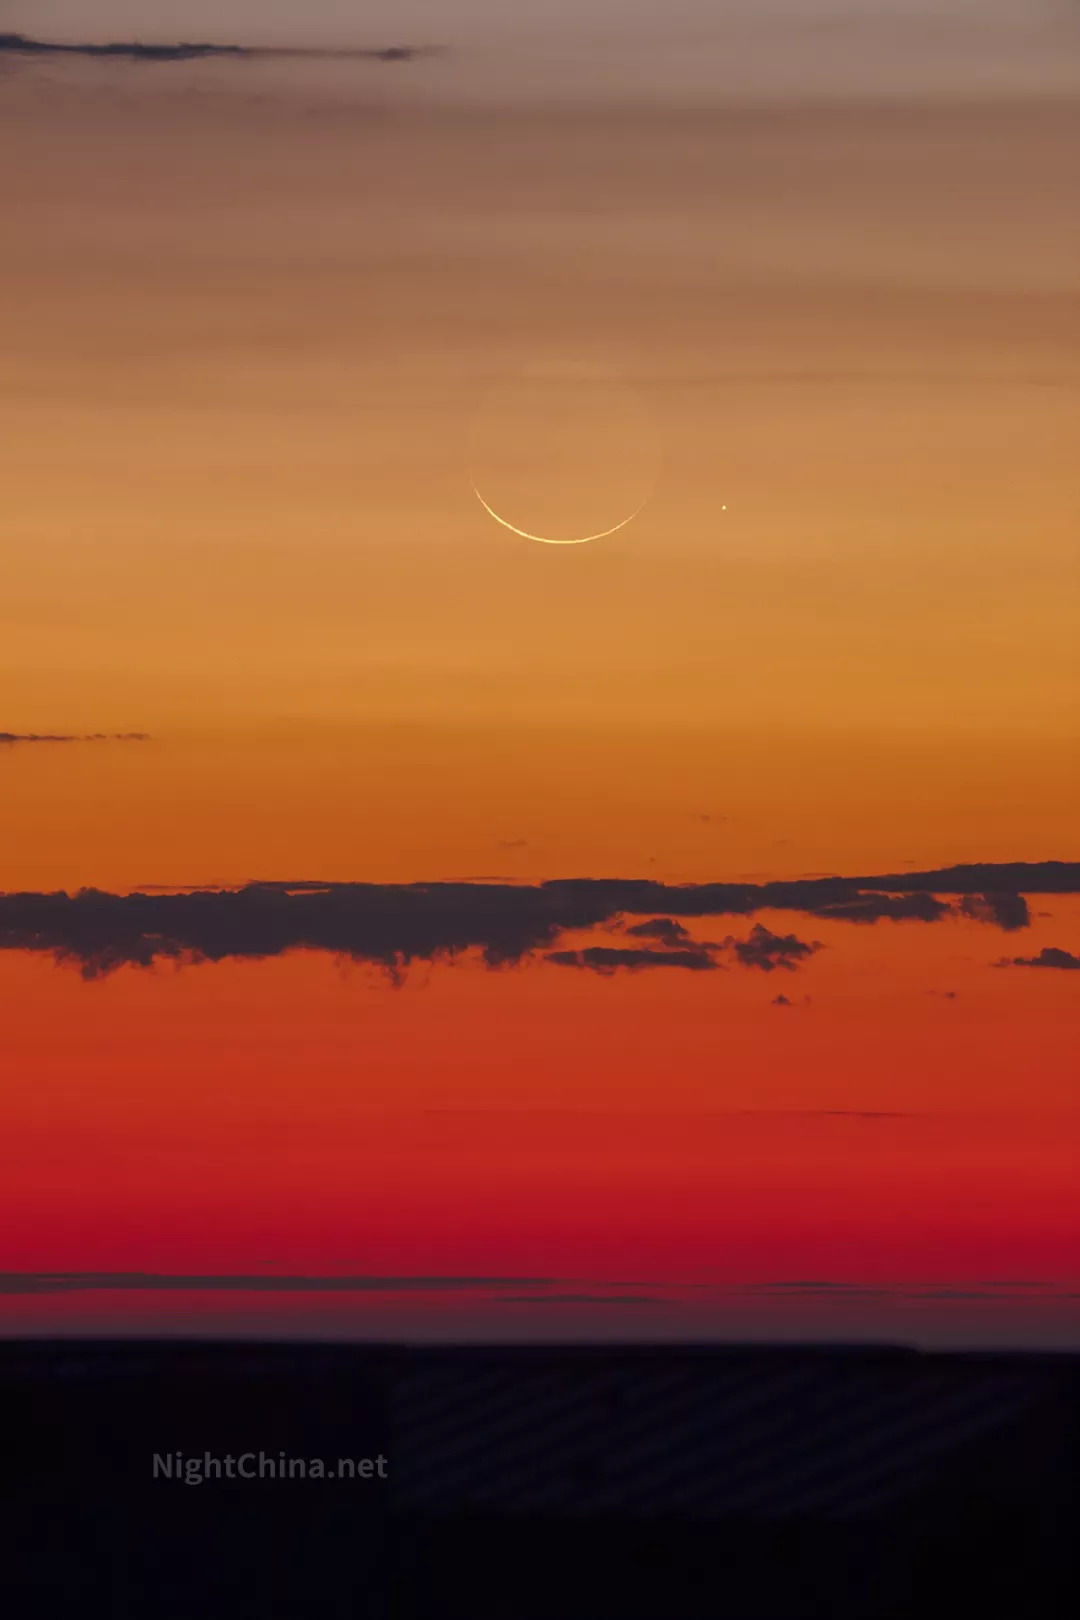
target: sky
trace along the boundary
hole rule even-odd
[[[700,6],[551,8],[527,26],[496,5],[63,4],[0,7],[0,26],[48,40],[449,46],[419,60],[135,62],[0,56],[0,140],[21,157],[1,181],[10,232],[0,282],[11,321],[0,367],[0,982],[4,996],[0,1331],[296,1331],[337,1336],[886,1336],[929,1342],[1075,1343],[1078,1329],[1075,1026],[1080,930],[1078,859],[1077,251],[1073,32],[1062,7],[859,6],[756,7],[752,25]],[[230,893],[197,917],[175,891]],[[610,892],[542,889],[566,879],[619,882]],[[317,1276],[368,1280],[336,1291],[296,1283]],[[834,892],[761,886],[852,879]]]
[[[45,38],[100,41],[122,38],[159,42],[195,39],[258,45],[382,46],[404,44],[446,47],[448,58],[414,65],[412,77],[424,98],[489,104],[525,98],[556,104],[711,102],[719,90],[728,97],[767,94],[804,99],[818,95],[932,91],[966,99],[987,93],[1074,93],[1080,80],[1080,29],[1074,0],[664,0],[549,0],[541,7],[496,0],[121,0],[6,0],[6,25]],[[349,99],[357,79],[324,63],[291,66],[289,75]]]

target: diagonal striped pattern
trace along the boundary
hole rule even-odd
[[[660,1366],[608,1365],[423,1365],[399,1374],[391,1389],[395,1496],[401,1506],[421,1512],[468,1511],[516,1514],[750,1516],[758,1518],[863,1516],[918,1489],[930,1471],[964,1446],[1009,1424],[1037,1398],[1043,1382],[1024,1369],[967,1366],[961,1379],[952,1367],[912,1360],[854,1365],[804,1359],[783,1366],[742,1361]]]

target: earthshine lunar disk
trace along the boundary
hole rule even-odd
[[[515,526],[493,509],[474,484],[473,491],[482,506],[495,521],[512,532],[522,537],[545,544],[562,545],[572,545],[581,544],[606,537],[625,527],[637,517],[647,502],[647,498],[632,512],[617,523],[606,529],[593,534],[565,539],[560,539],[538,535]]]

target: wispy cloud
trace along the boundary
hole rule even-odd
[[[309,59],[406,61],[440,48],[399,45],[376,48],[284,47],[254,47],[235,44],[200,42],[154,43],[135,41],[97,43],[39,40],[17,33],[0,33],[0,55],[28,59],[42,59],[70,57],[95,60],[117,60],[150,64],[212,59],[239,60],[262,59]]]
[[[138,732],[74,734],[47,734],[0,732],[0,746],[10,746],[34,744],[62,744],[96,742],[142,742],[151,740],[149,734]]]

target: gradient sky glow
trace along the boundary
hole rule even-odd
[[[0,63],[6,233],[0,288],[10,321],[0,371],[0,731],[20,737],[140,732],[149,741],[9,742],[0,747],[0,893],[250,883],[645,878],[676,884],[1076,859],[1080,801],[1076,406],[1080,381],[1075,184],[1080,35],[1059,7],[801,6],[804,22],[845,11],[840,30],[795,30],[781,4],[721,22],[703,5],[549,7],[534,50],[495,2],[72,4],[0,7],[0,26],[47,38],[460,45],[418,63]],[[343,1299],[0,1289],[0,1331],[296,1326],[314,1333],[870,1334],[942,1342],[1075,1343],[1080,1336],[1074,1031],[1080,972],[996,964],[1080,947],[1080,900],[1032,893],[1029,925],[1013,933],[973,917],[863,924],[770,912],[769,929],[822,945],[793,968],[591,972],[533,955],[492,972],[472,957],[415,964],[396,989],[372,967],[301,949],[273,959],[120,969],[95,981],[1,936],[0,1268],[7,1273],[352,1273],[565,1278],[616,1291],[635,1277],[663,1303],[574,1311],[488,1296]],[[647,501],[626,530],[584,547],[539,547],[495,525],[471,493],[475,473],[514,522],[542,533],[591,532]],[[850,1285],[841,1303],[767,1292],[800,1277]],[[558,940],[566,951],[626,946],[618,921]],[[694,918],[694,942],[747,934],[747,918]]]

